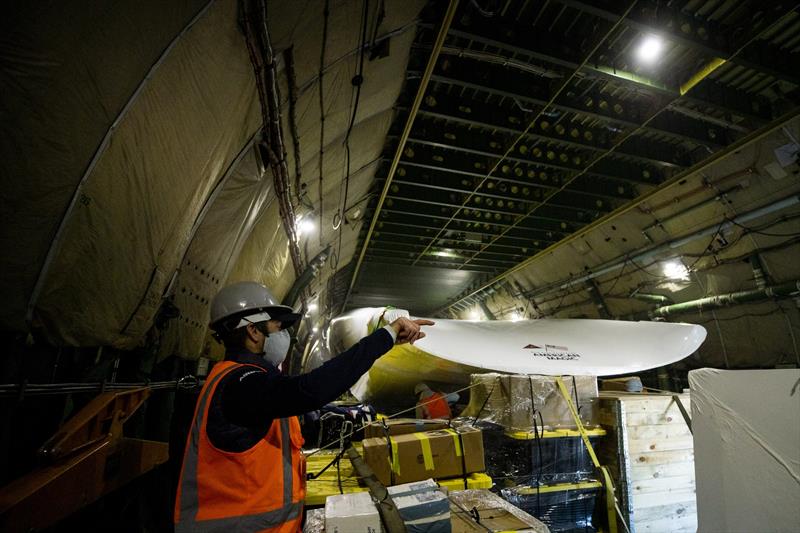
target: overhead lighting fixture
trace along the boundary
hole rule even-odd
[[[312,328],[312,332],[315,333],[317,333],[319,330],[319,328],[315,326]]]
[[[315,225],[313,221],[310,217],[298,217],[296,221],[296,229],[298,236],[301,236],[313,232],[315,228]]]
[[[650,35],[644,38],[637,51],[637,56],[642,62],[651,63],[655,61],[661,54],[663,47],[663,42],[658,36]]]
[[[481,318],[481,314],[477,309],[473,309],[470,313],[469,315],[469,319],[472,320],[480,320]]]
[[[689,272],[686,266],[678,260],[675,260],[664,263],[662,268],[664,276],[673,280],[689,281]]]
[[[316,303],[313,302],[308,305],[308,311],[315,311],[319,308],[318,307]]]
[[[511,315],[510,319],[512,322],[516,322],[522,320],[522,316],[517,312],[513,312]]]
[[[432,254],[433,255],[441,257],[454,258],[456,258],[461,257],[454,250],[450,249],[445,249],[441,250],[433,251]]]

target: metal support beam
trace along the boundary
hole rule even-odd
[[[566,95],[550,105],[563,113],[574,113],[601,120],[629,129],[641,129],[641,133],[652,133],[669,137],[681,142],[688,142],[703,146],[708,146],[715,152],[736,139],[730,133],[717,126],[711,128],[700,121],[674,113],[670,117],[643,126],[648,110],[640,109],[631,102],[616,100],[607,96],[591,95],[587,98],[578,99],[577,95],[572,96]],[[432,81],[458,86],[509,99],[540,108],[547,104],[547,88],[535,88],[536,78],[532,76],[527,79],[509,79],[508,73],[503,71],[502,67],[471,65],[454,65],[445,73],[432,75]],[[415,78],[419,76],[419,72],[408,70],[408,78]],[[658,108],[665,108],[669,102],[665,101]],[[482,72],[481,78],[475,77],[475,72]],[[599,107],[601,100],[607,104]],[[714,135],[709,134],[710,129],[715,131]]]
[[[419,111],[419,117],[434,121],[442,120],[469,127],[477,127],[493,132],[499,132],[519,136],[529,141],[539,141],[602,153],[607,151],[613,133],[606,128],[588,127],[581,128],[581,135],[576,138],[558,134],[554,129],[543,130],[541,121],[539,127],[525,130],[514,125],[525,121],[528,114],[518,109],[505,117],[499,117],[498,109],[474,100],[466,100],[463,105],[455,105],[446,99],[442,101],[436,100],[435,106],[429,106]],[[614,160],[631,160],[640,163],[642,171],[646,170],[654,176],[653,182],[658,182],[661,172],[684,168],[692,163],[686,154],[670,145],[659,144],[643,137],[636,151],[624,146],[615,156]],[[400,104],[397,111],[406,112],[408,108]]]
[[[412,221],[418,225],[424,225],[432,220],[448,222],[452,220],[453,226],[447,226],[443,225],[437,229],[445,233],[452,232],[470,232],[474,230],[480,231],[482,229],[488,232],[490,230],[495,233],[486,233],[498,242],[498,234],[504,229],[510,230],[499,238],[525,238],[535,246],[539,245],[540,238],[544,242],[568,236],[572,230],[569,228],[565,229],[520,225],[513,227],[509,224],[476,220],[470,220],[461,218],[408,210],[400,210],[388,208],[383,210],[393,218],[382,218],[382,222],[400,223]]]
[[[413,245],[417,245],[421,242],[433,240],[433,235],[414,235],[379,230],[373,233],[376,241],[386,244],[404,246]],[[475,243],[470,248],[470,244],[459,239],[451,238],[440,239],[435,245],[444,249],[449,249],[467,254],[478,252],[479,243]],[[536,249],[528,247],[524,253],[520,247],[497,245],[493,245],[493,250],[484,253],[498,256],[513,257],[517,261],[526,254]]]
[[[558,190],[561,184],[568,180],[564,175],[529,169],[524,171],[520,178],[515,167],[507,173],[491,177],[492,191],[505,194],[499,197],[506,198],[509,192],[512,200],[527,201],[536,201]],[[565,192],[581,196],[585,200],[592,200],[598,208],[603,206],[596,204],[597,199],[613,202],[625,202],[635,199],[639,193],[632,186],[604,179],[597,176],[585,175],[573,182],[570,187],[565,188]],[[432,165],[404,161],[401,168],[405,171],[402,182],[427,183],[434,179],[433,183],[452,184],[456,188],[467,185],[472,182],[477,183],[483,178],[479,173],[457,169],[450,166]],[[491,196],[488,191],[482,194]],[[565,206],[570,208],[575,206]]]
[[[555,101],[572,80],[577,71],[573,71],[571,75],[563,82],[544,105],[529,122],[525,131],[529,131],[534,125]],[[583,61],[584,64],[589,61],[594,53],[601,47],[604,42],[618,27],[619,23],[615,23],[609,28],[604,28],[596,43]],[[474,188],[475,192],[479,190],[498,168],[502,159],[488,171],[486,177]],[[505,152],[504,157],[510,154],[518,143],[524,138],[524,134],[518,137]],[[626,14],[634,7],[636,0],[627,7]],[[464,200],[463,205],[468,204],[472,194]],[[523,218],[518,218],[512,226],[516,226]],[[452,221],[452,217],[446,224],[447,227]],[[567,229],[567,225],[562,223],[562,228]],[[417,257],[417,261],[424,253],[424,252]],[[506,228],[502,233],[508,233]],[[532,211],[529,211],[526,216],[530,215]],[[466,260],[465,265],[470,262]],[[498,235],[493,241],[498,239]]]
[[[543,231],[525,230],[523,234],[506,234],[502,240],[495,241],[492,246],[508,247],[514,249],[522,249],[527,254],[527,248],[540,246],[544,247],[557,241],[545,238]],[[379,223],[376,232],[386,232],[388,227],[391,233],[398,233],[402,235],[418,235],[419,233],[411,234],[403,229],[410,228],[414,231],[422,230],[426,233],[425,237],[429,237],[428,233],[433,232],[434,234],[444,227],[439,226],[409,223],[408,217],[396,220],[384,219]],[[445,233],[444,238],[448,239],[452,235],[458,235],[463,242],[473,242],[477,244],[483,244],[483,237],[495,238],[496,234],[483,230],[482,226],[470,223],[469,227],[456,221],[456,225]],[[534,238],[538,244],[532,245]],[[480,236],[480,241],[473,238]],[[552,238],[559,238],[555,234]]]
[[[524,213],[527,207],[546,200],[548,205],[576,213],[577,218],[567,217],[557,219],[572,222],[582,222],[610,211],[622,204],[618,199],[613,202],[606,199],[581,195],[571,190],[543,192],[535,188],[531,189],[528,196],[523,191],[516,195],[510,191],[512,187],[504,183],[497,184],[489,182],[489,187],[484,185],[478,195],[474,195],[466,208],[512,215],[518,215]],[[435,200],[444,196],[438,192],[456,193],[455,199],[471,192],[470,183],[465,184],[458,180],[423,180],[417,175],[415,180],[395,180],[392,197],[416,199],[418,193],[424,193],[428,199]],[[449,194],[441,203],[445,205],[454,199],[453,194]],[[428,190],[438,191],[430,194]]]
[[[505,20],[503,24],[466,26],[458,23],[448,32],[451,39],[456,38],[502,50],[507,54],[524,56],[570,69],[577,68],[579,60],[576,52],[562,46],[563,40],[560,36],[541,31],[530,31],[530,28],[520,26],[512,20]],[[746,118],[756,126],[760,126],[773,118],[770,106],[768,102],[710,79],[703,81],[702,87],[697,87],[691,96],[687,96],[682,100],[705,107],[709,107]],[[673,97],[679,95],[679,88],[666,86],[658,83],[646,82],[640,78],[626,73],[621,73],[610,67],[587,64],[580,70],[590,76],[615,82],[652,95]],[[699,112],[699,119],[715,124],[715,118]]]
[[[463,209],[462,204],[452,203],[439,196],[429,193],[425,195],[429,199],[402,197],[391,195],[387,198],[392,200],[392,206],[396,206],[408,212],[418,212],[432,215],[436,214],[435,208],[439,207],[438,214],[449,214],[451,218],[455,219],[457,214],[465,220],[502,225],[507,227],[520,225],[514,221],[519,221],[525,218],[525,213],[516,213],[505,210],[479,208],[471,206]],[[590,222],[591,218],[587,217],[583,220],[564,217],[562,210],[543,204],[538,204],[543,209],[534,216],[526,217],[535,222],[534,229],[569,231],[573,231]],[[469,210],[469,216],[465,211]],[[469,220],[468,216],[474,217]]]
[[[594,280],[587,280],[587,288],[590,296],[595,305],[595,306],[601,319],[609,319],[613,318],[607,305],[600,291],[598,286]]]
[[[514,140],[482,135],[459,128],[437,129],[427,127],[408,140],[412,151],[406,148],[405,160],[417,160],[425,158],[441,157],[441,150],[457,151],[462,157],[461,161],[466,162],[470,170],[474,171],[476,162],[485,165],[492,163],[502,157],[501,150]],[[501,168],[501,178],[514,175],[513,170],[519,178],[524,178],[530,171],[574,175],[592,162],[595,154],[584,150],[578,151],[537,143],[533,144],[519,143],[514,155],[510,155],[504,158],[510,163]],[[603,169],[597,169],[591,173],[591,177],[621,184],[654,185],[653,180],[644,178],[642,169],[623,161],[617,161],[615,165],[610,165]],[[420,158],[413,157],[419,152]]]
[[[502,271],[502,267],[493,267],[477,265],[469,265],[465,268],[460,268],[463,266],[461,262],[450,262],[441,260],[427,259],[424,258],[417,261],[411,258],[399,258],[395,256],[377,254],[373,252],[369,252],[365,257],[372,263],[378,263],[392,265],[401,264],[411,266],[416,266],[431,267],[449,269],[459,268],[459,270],[478,272],[491,275],[494,275],[500,271]]]
[[[697,24],[697,19],[691,19],[679,10],[667,4],[644,0],[622,23],[643,33],[664,35],[667,39],[699,51],[710,57],[730,57],[740,45],[730,42],[724,42],[716,45],[679,31],[678,21],[685,21]],[[792,56],[767,43],[762,43],[758,48],[744,54],[739,54],[731,61],[735,64],[764,73],[800,86],[800,77],[797,70],[792,68]],[[554,0],[560,4],[575,8],[604,20],[612,22],[620,20],[620,15],[607,8],[608,2],[599,3],[595,2],[590,3],[573,0]],[[708,33],[714,36],[717,42],[732,33],[733,28],[718,27],[712,20],[700,22],[707,27],[716,26]],[[773,10],[782,9],[778,18],[798,7],[789,2],[772,5]],[[661,20],[670,20],[677,22],[670,27],[655,20],[655,12]],[[757,11],[769,5],[757,3]]]
[[[458,0],[450,0],[425,70],[423,74],[396,153],[379,199],[373,211],[373,216],[354,269],[352,276],[342,307],[344,309],[354,286],[369,243],[370,237],[379,218],[381,209],[388,193],[393,176],[401,157],[405,142],[411,131],[416,115],[421,103],[449,29],[458,6]]]

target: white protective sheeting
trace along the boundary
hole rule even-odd
[[[260,120],[251,64],[236,24],[237,10],[235,2],[214,3],[174,46],[152,79],[143,87],[83,185],[82,194],[85,198],[70,215],[38,301],[38,316],[53,334],[71,344],[90,344],[129,347],[136,344],[150,327],[164,291],[190,243],[191,230],[213,188],[258,129]]]
[[[711,369],[699,369],[688,373],[691,390],[698,514],[698,532],[797,532],[800,527],[800,369],[730,371]]]
[[[202,349],[208,304],[218,286],[245,278],[266,283],[279,298],[286,294],[296,276],[288,251],[288,242],[272,187],[272,173],[241,157],[260,130],[262,116],[244,36],[239,29],[237,0],[183,0],[172,3],[124,0],[111,8],[99,2],[44,4],[17,2],[2,21],[0,85],[3,89],[3,181],[0,290],[4,297],[0,326],[7,330],[39,332],[58,345],[134,347],[143,342],[164,299],[170,299],[181,313],[161,337],[161,355],[197,356]],[[359,65],[361,3],[278,0],[268,2],[268,23],[277,62],[279,95],[290,185],[295,186],[295,145],[292,138],[285,50],[292,50],[297,84],[296,123],[301,148],[298,161],[307,195],[301,201],[292,193],[297,212],[317,218],[317,231],[300,243],[306,261],[331,244],[337,258],[317,276],[316,290],[353,255],[361,221],[338,226],[340,207],[365,204],[393,116],[423,0],[387,4],[371,3],[367,19],[369,41],[391,35],[384,48],[366,49],[361,96],[350,137],[350,180],[346,187],[344,138],[353,115],[355,87],[349,83]],[[325,132],[321,147],[320,86],[324,95]],[[324,47],[322,41],[325,5],[330,10]],[[326,152],[320,178],[319,150]]]
[[[551,319],[511,321],[476,321],[435,319],[436,325],[423,328],[427,335],[412,346],[397,346],[379,360],[354,388],[354,394],[361,398],[407,393],[420,380],[457,384],[468,383],[470,374],[491,371],[526,374],[557,375],[616,375],[640,371],[673,363],[693,353],[706,338],[706,330],[701,326],[677,323],[568,319]],[[356,342],[376,326],[385,308],[363,308],[339,317],[332,322],[329,335],[332,354]],[[409,313],[398,309],[389,309],[383,317],[385,322]]]
[[[4,298],[0,310],[0,326],[21,331],[25,326],[25,309],[54,235],[81,179],[110,129],[140,85],[146,85],[145,76],[157,74],[165,66],[159,62],[173,42],[177,45],[186,35],[182,33],[210,2],[206,0],[163,2],[156,0],[117,2],[111,7],[107,2],[89,0],[81,2],[40,3],[19,1],[4,3],[4,16],[0,18],[0,113],[4,117],[0,122],[0,155],[3,193],[0,197],[0,293]],[[77,322],[79,318],[66,315],[63,322]],[[98,269],[112,258],[98,259]]]
[[[178,307],[180,313],[176,320],[170,323],[161,344],[161,351],[165,354],[199,354],[206,338],[208,319],[208,303],[226,280],[233,266],[233,258],[239,257],[240,252],[255,226],[258,216],[275,197],[271,194],[273,181],[270,172],[264,172],[251,142],[242,152],[230,172],[219,182],[198,219],[191,243],[173,283],[172,291],[174,304]]]

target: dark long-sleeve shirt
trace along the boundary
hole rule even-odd
[[[227,374],[220,383],[211,401],[207,430],[210,439],[214,446],[225,451],[236,452],[247,450],[265,436],[274,419],[300,415],[319,408],[334,400],[353,385],[372,365],[377,359],[392,347],[394,340],[389,332],[381,328],[361,340],[352,347],[311,372],[297,376],[285,376],[260,356],[251,353],[226,355],[226,360],[259,367],[246,366],[234,370]]]

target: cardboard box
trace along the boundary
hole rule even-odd
[[[543,424],[547,429],[574,428],[576,424],[553,376],[523,375],[505,375],[494,373],[474,374],[471,377],[472,388],[469,404],[461,416],[487,421],[515,430],[530,430],[534,425],[533,412],[541,413],[541,421],[536,415],[536,425]],[[563,376],[563,382],[574,404],[577,394],[580,419],[584,425],[593,425],[595,421],[594,412],[594,404],[598,395],[597,378],[593,376],[574,376],[575,388],[573,384],[573,377]]]
[[[550,533],[549,528],[543,523],[529,514],[514,506],[497,495],[487,490],[466,490],[450,492],[452,533],[522,532],[529,533]],[[474,520],[477,513],[480,523]]]
[[[386,438],[374,438],[366,439],[362,442],[364,459],[382,483],[387,486],[434,478],[453,477],[483,471],[485,467],[482,435],[480,429],[469,427],[463,427],[456,430],[450,429],[400,435],[390,437],[388,444]]]
[[[385,435],[383,424],[386,423],[387,428],[389,435],[397,435],[436,430],[443,429],[449,427],[449,421],[437,419],[430,420],[407,418],[399,418],[395,419],[377,420],[364,428],[364,438],[371,438],[384,437]]]
[[[432,479],[394,486],[387,489],[404,522],[408,533],[451,533],[450,512],[450,503],[446,494]]]
[[[382,530],[380,516],[376,506],[368,492],[361,492],[330,496],[326,499],[325,508],[325,533],[381,533]]]

